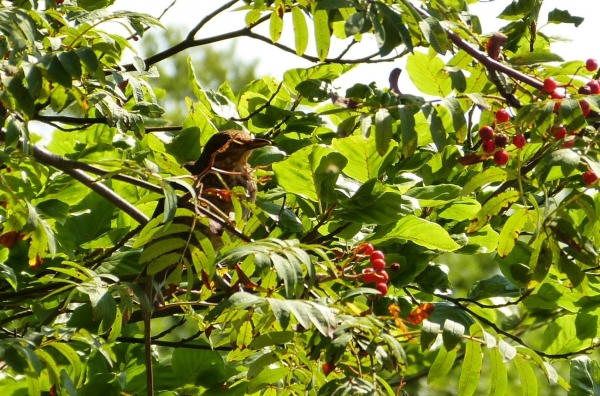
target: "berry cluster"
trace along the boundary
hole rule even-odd
[[[482,147],[483,151],[489,154],[494,153],[494,162],[500,166],[505,165],[509,159],[509,154],[503,149],[508,145],[509,139],[504,133],[494,133],[494,129],[492,127],[485,125],[479,129],[479,135],[483,142]],[[506,113],[506,120],[502,114],[502,122],[506,122],[509,117],[505,109],[500,109]],[[496,117],[498,122],[498,111]],[[515,145],[520,148],[516,143]]]
[[[554,106],[554,111],[557,112],[560,107],[560,100],[564,99],[565,95],[555,90],[559,87],[558,82],[552,77],[547,77],[543,83],[543,91],[550,94],[552,98],[558,100]],[[600,94],[600,81],[592,79],[583,86],[578,89],[578,93],[583,95]],[[585,67],[588,71],[592,72],[598,70],[598,62],[594,59],[587,59]],[[586,117],[590,114],[591,110],[589,103],[581,99],[579,102],[583,115]]]
[[[388,293],[388,287],[387,283],[390,278],[385,270],[386,267],[385,256],[382,251],[375,251],[373,245],[368,243],[361,246],[361,253],[370,258],[371,267],[363,269],[362,274],[362,281],[365,283],[374,283],[376,284],[375,288],[384,296]],[[397,270],[400,264],[394,263],[391,267]]]

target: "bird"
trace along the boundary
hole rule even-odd
[[[231,194],[232,189],[239,186],[245,188],[246,195],[240,198],[254,203],[257,192],[257,184],[254,178],[253,170],[247,162],[252,150],[272,144],[269,140],[252,137],[249,133],[239,130],[226,130],[217,133],[210,137],[197,160],[183,165],[194,177],[194,187],[197,188],[198,205],[210,204],[205,209],[216,212],[217,210],[228,218],[234,210]],[[196,220],[193,216],[174,217],[172,225],[178,225],[180,232],[169,233],[168,228],[162,231],[160,236],[150,242],[146,247],[142,257],[147,250],[151,252],[155,250],[161,253],[154,256],[145,267],[145,294],[152,307],[142,308],[144,325],[145,363],[148,395],[154,395],[154,386],[151,348],[152,344],[151,329],[152,311],[158,309],[158,303],[164,304],[161,290],[171,271],[185,261],[192,263],[190,250],[186,245],[200,243],[192,229],[198,228],[212,242],[214,250],[220,248],[223,225],[226,220],[218,221],[211,218],[208,227]],[[147,270],[153,262],[159,262],[162,269],[155,273]],[[159,202],[155,211],[155,216],[159,215],[163,205]],[[250,212],[244,208],[242,216],[245,221],[249,216]],[[215,274],[215,284],[219,279],[228,286],[226,282]],[[182,228],[187,230],[182,232]]]
[[[254,178],[254,171],[248,163],[248,159],[254,149],[273,144],[268,139],[256,138],[243,130],[226,130],[217,133],[210,138],[205,145],[199,158],[195,161],[184,164],[185,169],[189,171],[194,178],[200,205],[212,212],[219,212],[228,218],[221,221],[210,218],[207,227],[191,217],[187,216],[174,218],[173,223],[185,224],[198,230],[210,240],[216,251],[222,246],[221,236],[224,231],[223,225],[234,211],[234,205],[231,198],[231,190],[235,187],[243,187],[246,193],[241,199],[250,202],[255,202],[257,191],[257,184]],[[181,262],[185,254],[189,255],[189,249],[179,249],[180,255],[174,264],[169,265],[153,277],[157,287],[150,298],[156,308],[157,303],[164,304],[160,290],[167,279],[170,272]],[[189,231],[185,233],[173,234],[156,239],[155,242],[161,239],[175,237],[186,241],[190,235]],[[250,210],[243,208],[242,216],[245,221],[250,217]],[[162,206],[159,201],[154,215],[158,215]],[[198,243],[192,237],[188,243]],[[172,289],[174,285],[167,285]],[[192,260],[187,256],[189,263]]]

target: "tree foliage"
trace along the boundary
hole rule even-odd
[[[539,30],[541,0],[511,2],[499,17],[508,22],[498,34],[485,36],[479,18],[468,11],[473,0],[320,0],[230,1],[201,6],[205,13],[182,41],[163,51],[125,64],[121,59],[134,37],[143,40],[147,29],[161,26],[159,19],[141,13],[107,11],[107,0],[65,1],[2,3],[0,10],[1,127],[0,212],[0,386],[6,394],[284,394],[392,394],[446,390],[462,395],[566,392],[570,395],[596,394],[600,386],[598,363],[586,355],[596,349],[598,336],[600,201],[597,191],[600,98],[584,87],[599,74],[582,60],[565,62],[550,50],[552,39]],[[174,245],[151,242],[182,230],[169,222],[175,215],[206,224],[202,205],[187,207],[184,197],[195,194],[183,163],[196,159],[210,136],[225,129],[244,129],[275,144],[255,151],[250,159],[261,187],[255,204],[237,200],[239,190],[231,193],[237,217],[211,217],[228,229],[218,250],[202,234],[188,257],[173,257]],[[281,80],[264,76],[234,92],[226,81],[216,90],[204,88],[191,61],[186,62],[187,80],[194,97],[186,98],[187,114],[181,126],[170,126],[153,90],[160,76],[155,65],[185,50],[236,37],[261,41],[315,62],[313,68],[288,70]],[[390,70],[390,87],[378,87],[366,76],[344,92],[336,91],[334,81],[358,64],[388,61],[406,56],[406,72],[423,97],[401,93],[397,70]],[[143,286],[146,273],[152,274],[171,262],[181,262],[167,282],[176,286],[159,309],[152,309]],[[232,7],[246,15],[246,26],[236,26],[226,35],[198,38],[205,24]],[[363,281],[363,270],[369,269],[368,243],[385,253],[389,291]],[[371,56],[358,59],[329,52],[333,41],[344,40],[352,48],[366,35],[374,35],[377,45]],[[506,165],[484,149],[478,130],[487,124],[496,130],[495,146],[508,138]],[[547,16],[550,23],[580,24],[583,19],[556,9]],[[469,279],[469,272],[486,273],[461,295],[449,278]],[[46,147],[31,129],[34,121],[54,128]],[[118,21],[131,31],[129,38],[103,30],[108,21]],[[152,318],[150,349],[144,348],[144,319]],[[283,30],[294,30],[293,47],[279,42]],[[438,263],[449,255],[464,264],[450,268]],[[164,214],[151,218],[161,197],[165,197]],[[257,25],[269,25],[269,38],[254,31]],[[517,135],[527,140],[521,148],[509,143]],[[548,91],[543,81],[552,77],[559,85]],[[253,213],[248,221],[241,221],[242,207]],[[496,113],[503,108],[510,112],[508,121]],[[469,268],[486,258],[487,268]]]

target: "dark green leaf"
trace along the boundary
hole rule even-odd
[[[577,27],[584,21],[584,17],[571,16],[568,10],[560,10],[556,8],[548,13],[548,22],[557,24],[564,23],[572,23]]]

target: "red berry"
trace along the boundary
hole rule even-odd
[[[491,127],[486,125],[486,126],[481,127],[479,131],[479,135],[482,140],[489,140],[493,139],[494,135],[494,131]]]
[[[56,4],[59,5],[64,3],[64,0],[56,0]]]
[[[396,271],[400,270],[400,264],[398,263],[394,263],[390,265],[390,269],[395,272]]]
[[[378,270],[383,270],[386,266],[386,264],[384,260],[382,259],[374,259],[376,260],[372,260],[371,262],[373,269]]]
[[[384,296],[386,295],[388,291],[388,287],[386,283],[379,283],[376,285],[376,289]]]
[[[335,364],[332,360],[332,362],[326,362],[322,364],[322,368],[323,372],[326,376],[330,373],[335,369]]]
[[[507,163],[509,159],[509,155],[506,151],[502,150],[498,150],[494,155],[494,161],[498,166],[502,166],[506,164]]]
[[[497,133],[496,135],[495,133],[494,141],[497,147],[505,147],[507,144],[508,146],[508,137],[503,133]]]
[[[555,79],[551,77],[549,77],[545,79],[543,83],[545,92],[550,93],[554,92],[558,85]]]
[[[600,93],[600,83],[596,80],[591,80],[585,85],[589,87],[592,94],[596,94]]]
[[[584,117],[587,117],[589,114],[591,110],[589,103],[586,101],[583,100],[579,101],[580,106],[583,113]]]
[[[495,117],[496,121],[500,123],[502,123],[506,122],[510,119],[510,115],[506,109],[500,109],[496,112]]]
[[[526,143],[526,140],[524,136],[522,135],[515,135],[512,141],[515,146],[520,149],[524,147]]]
[[[598,64],[596,60],[591,58],[586,61],[586,69],[589,71],[594,71],[598,69]]]
[[[592,90],[590,86],[586,85],[585,86],[581,86],[578,90],[578,93],[584,95],[590,95],[592,94]]]
[[[554,113],[558,113],[559,110],[561,105],[561,102],[555,102],[554,104],[553,111]]]
[[[567,148],[572,148],[575,144],[576,140],[574,137],[570,139],[565,141],[562,146],[562,147]],[[574,136],[577,134],[575,133],[570,133],[569,136]]]
[[[554,91],[551,95],[552,99],[564,99],[565,97],[564,95],[558,92]]]
[[[389,277],[386,271],[382,269],[383,270],[379,270],[375,271],[375,276],[377,277],[378,281],[378,283],[386,283],[389,279]]]
[[[553,137],[558,140],[563,139],[566,135],[566,129],[565,127],[561,127],[556,131],[556,128],[558,127],[552,127],[551,132],[553,133]],[[555,130],[556,132],[554,132]]]
[[[133,35],[132,37],[133,41],[137,41],[136,42],[140,39],[139,38],[137,35]]]
[[[375,283],[378,279],[375,274],[373,268],[364,268],[362,272],[362,281],[365,283]]]
[[[494,141],[492,140],[487,140],[483,142],[482,147],[484,152],[488,153],[492,153],[495,151],[496,147],[496,145]]]
[[[584,181],[586,185],[590,185],[597,181],[598,179],[598,177],[593,170],[587,170],[583,175],[583,181]]]
[[[383,252],[381,251],[375,251],[370,254],[370,261],[373,262],[373,261],[378,259],[385,260],[385,256]]]
[[[363,245],[362,246],[360,250],[360,251],[362,254],[369,255],[374,251],[374,248],[372,244],[371,243],[367,243]]]

